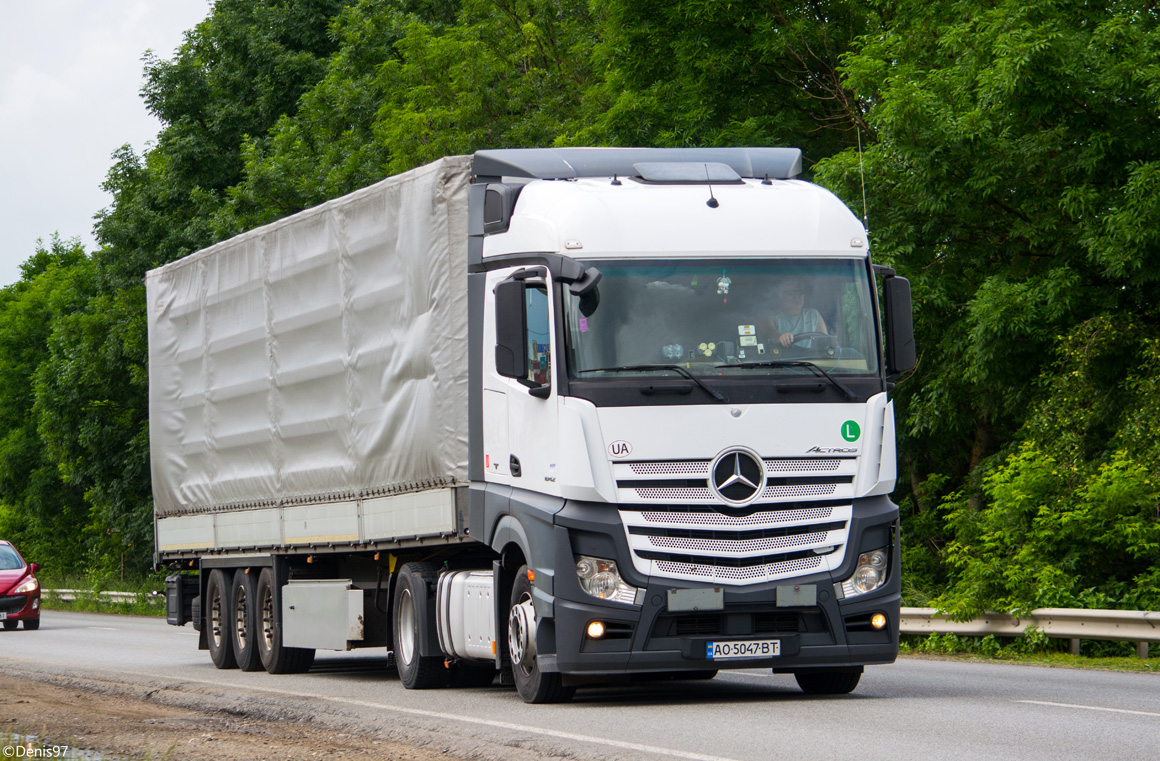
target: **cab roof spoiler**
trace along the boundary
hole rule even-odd
[[[473,157],[473,172],[477,182],[506,177],[538,179],[572,179],[590,177],[637,176],[638,172],[633,166],[638,163],[714,163],[727,165],[741,177],[759,179],[790,179],[801,173],[801,150],[797,148],[744,147],[740,148],[577,148],[503,149],[477,151]]]

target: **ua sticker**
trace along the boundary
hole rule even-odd
[[[628,456],[631,452],[631,445],[626,441],[618,440],[610,443],[608,450],[612,457],[620,458]]]
[[[853,442],[858,440],[860,436],[860,428],[856,421],[848,420],[842,424],[841,430],[841,434],[844,440],[848,442]]]

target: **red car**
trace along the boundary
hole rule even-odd
[[[40,569],[37,564],[26,564],[13,545],[6,541],[0,540],[0,621],[7,630],[15,629],[22,620],[26,630],[38,630],[40,623],[40,585],[34,574]]]

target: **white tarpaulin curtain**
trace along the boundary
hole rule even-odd
[[[152,271],[146,277],[149,325],[151,458],[156,515],[161,516],[389,494],[467,482],[467,205],[470,157],[444,159],[239,236]]]

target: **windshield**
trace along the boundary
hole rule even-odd
[[[603,276],[595,290],[584,296],[566,295],[566,312],[570,378],[592,379],[604,376],[658,375],[645,365],[675,365],[693,375],[720,376],[811,374],[811,364],[831,375],[873,375],[878,371],[874,313],[866,262],[861,259],[777,259],[584,262],[599,269]]]
[[[0,570],[14,570],[23,568],[24,564],[18,555],[11,547],[4,545],[0,545]]]

